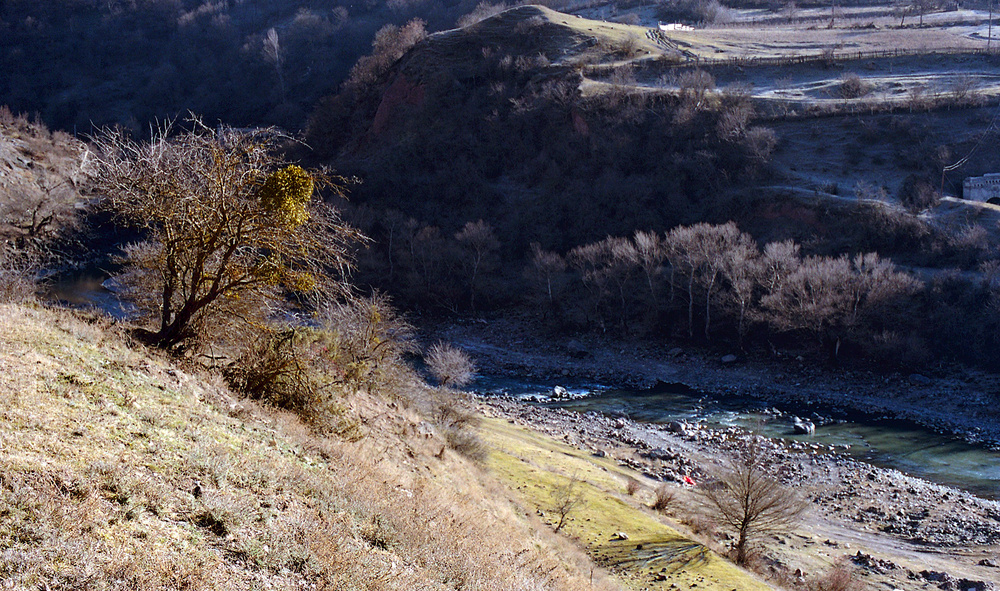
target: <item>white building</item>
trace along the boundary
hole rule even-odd
[[[980,177],[968,177],[964,180],[963,187],[963,198],[967,200],[982,202],[986,202],[994,199],[1000,203],[1000,173],[991,173]]]

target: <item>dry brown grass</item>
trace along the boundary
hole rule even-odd
[[[6,513],[0,524],[0,578],[18,588],[184,589],[587,589],[587,566],[575,555],[531,534],[527,522],[499,497],[497,486],[474,464],[444,449],[444,436],[421,428],[423,418],[412,403],[360,393],[344,398],[346,411],[363,423],[365,437],[354,441],[319,436],[291,412],[269,410],[233,397],[218,378],[201,376],[129,347],[106,325],[39,308],[0,304],[0,396],[5,400],[0,431],[0,504]]]
[[[677,502],[675,490],[669,487],[665,484],[661,484],[656,490],[654,499],[651,508],[658,512],[665,513],[671,510],[676,503]]]

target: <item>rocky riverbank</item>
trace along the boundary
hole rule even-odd
[[[864,580],[878,589],[992,589],[1000,578],[1000,504],[958,490],[929,483],[894,471],[876,468],[815,444],[759,439],[763,459],[783,483],[808,498],[813,509],[796,534],[779,538],[768,554],[772,571],[809,573],[839,560],[852,562]],[[511,398],[482,398],[483,411],[553,436],[599,456],[609,456],[654,480],[670,483],[692,504],[691,484],[713,479],[731,455],[753,436],[739,429],[710,429],[696,425],[652,425],[590,413],[585,414],[524,404]]]
[[[587,335],[571,339],[544,335],[532,321],[505,316],[483,321],[474,320],[424,328],[431,338],[450,341],[470,352],[483,373],[556,381],[567,378],[629,388],[650,388],[659,383],[678,384],[723,396],[728,394],[751,397],[779,404],[859,412],[880,417],[909,420],[941,432],[953,434],[973,443],[1000,448],[1000,376],[946,365],[925,368],[921,373],[880,373],[832,367],[776,350],[768,357],[750,357],[737,353],[649,344],[640,339],[625,341]]]

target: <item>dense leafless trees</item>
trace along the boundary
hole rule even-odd
[[[911,298],[920,290],[920,282],[873,253],[836,257],[802,256],[798,245],[790,241],[770,243],[761,248],[732,222],[720,225],[701,223],[690,226],[679,226],[663,234],[641,231],[631,239],[612,237],[571,250],[566,258],[585,290],[582,305],[590,320],[602,326],[617,325],[624,330],[673,318],[687,336],[708,339],[721,330],[741,342],[753,327],[772,333],[798,335],[837,348],[839,340],[897,328],[891,324],[902,315]],[[557,254],[536,249],[533,265],[544,286],[550,286],[562,269]]]

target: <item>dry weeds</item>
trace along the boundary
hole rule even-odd
[[[208,379],[126,346],[111,326],[86,322],[68,313],[5,304],[0,307],[0,395],[4,400],[0,445],[0,578],[17,588],[174,589],[318,588],[322,589],[587,589],[587,565],[578,556],[532,534],[523,518],[498,497],[498,488],[480,469],[457,454],[444,453],[444,436],[421,428],[423,419],[414,405],[360,393],[348,398],[348,412],[364,423],[366,436],[356,442],[318,436],[293,413],[269,410],[233,397],[216,378]]]

